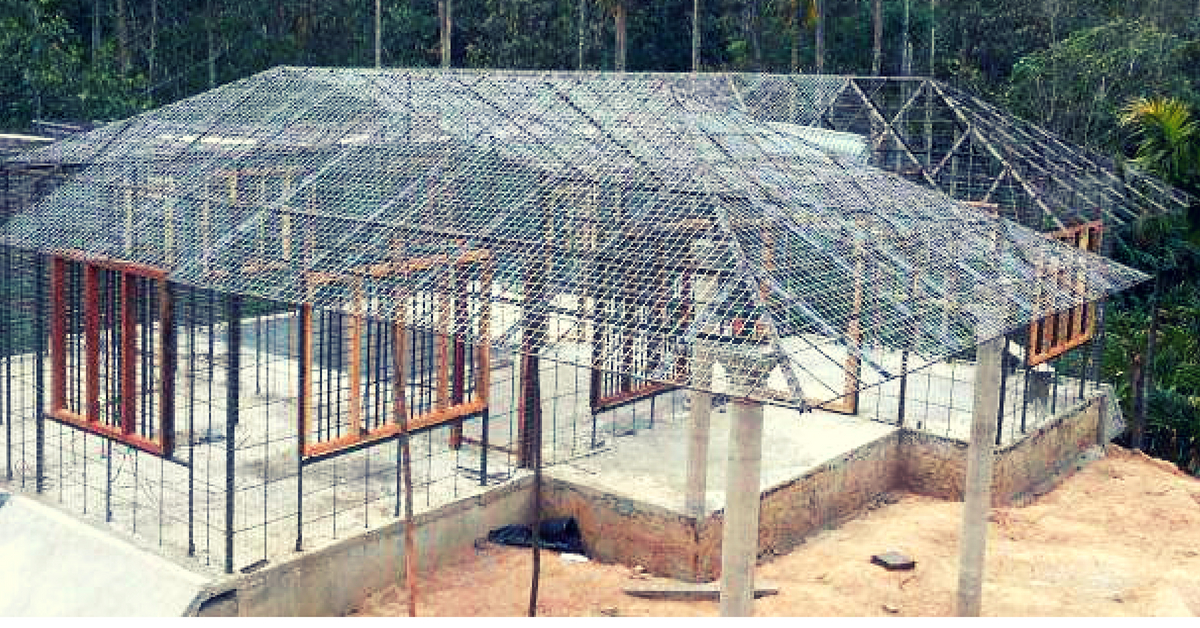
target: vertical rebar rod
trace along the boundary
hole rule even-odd
[[[35,264],[35,302],[34,333],[36,342],[34,347],[35,361],[35,489],[38,494],[42,493],[44,486],[44,438],[45,434],[44,415],[44,372],[43,356],[46,344],[45,331],[45,320],[48,314],[46,306],[45,283],[46,285],[45,257],[38,253]]]
[[[194,290],[187,291],[189,312],[187,328],[188,338],[188,421],[187,431],[188,439],[187,490],[188,512],[187,516],[188,534],[188,543],[187,556],[195,556],[194,518],[195,487],[194,482],[195,466],[194,462],[195,442],[195,363],[196,351],[195,330],[197,321],[196,314],[196,306],[197,296]]]
[[[13,321],[15,317],[10,306],[4,309],[5,324],[4,328],[9,331],[3,335],[4,345],[5,373],[4,406],[4,413],[0,418],[5,426],[6,470],[6,479],[10,482],[13,478],[12,449],[12,425],[15,414],[12,408],[12,394],[13,384],[12,377],[13,333],[14,328]],[[3,284],[5,303],[14,303],[13,292],[14,288],[12,278],[12,251],[10,246],[0,246],[4,253],[4,279]],[[5,202],[7,211],[8,172],[5,170]]]
[[[299,324],[297,328],[298,368],[297,369],[297,445],[296,449],[297,491],[296,530],[295,551],[302,551],[303,541],[304,454],[308,429],[311,388],[311,305],[300,305],[298,312]]]
[[[241,296],[234,294],[226,295],[227,341],[228,351],[226,393],[226,441],[225,516],[225,573],[232,573],[234,564],[234,503],[236,498],[235,473],[235,438],[238,419],[241,336]]]

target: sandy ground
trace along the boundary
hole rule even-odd
[[[1169,464],[1112,446],[1106,457],[1087,466],[1055,490],[1028,506],[997,509],[991,515],[982,613],[994,616],[1191,616],[1200,614],[1200,483]],[[779,587],[780,594],[756,601],[757,616],[945,616],[953,614],[957,575],[957,539],[961,504],[905,494],[896,502],[871,511],[839,528],[822,532],[792,553],[759,566],[758,578]],[[485,544],[474,559],[423,578],[419,586],[418,614],[441,616],[517,616],[527,612],[531,551]],[[555,552],[543,552],[538,614],[556,616],[716,616],[716,602],[647,601],[622,594],[622,587],[645,582],[629,566],[563,562]],[[393,587],[371,596],[356,615],[407,615],[405,591]],[[888,572],[869,563],[871,554],[898,548],[917,560],[915,571]]]

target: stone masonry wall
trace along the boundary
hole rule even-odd
[[[997,451],[993,469],[992,506],[1007,506],[1048,490],[1073,468],[1081,454],[1099,443],[1100,415],[1104,397],[1096,396],[1073,408],[1019,441]],[[963,495],[966,461],[967,443],[925,433],[906,430],[900,436],[900,457],[898,487],[914,493],[950,500],[961,500]]]

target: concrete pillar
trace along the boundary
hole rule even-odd
[[[720,613],[722,617],[744,617],[753,615],[754,574],[758,547],[763,412],[762,403],[738,399],[733,402],[733,414],[731,418],[728,460],[726,475],[726,499],[722,546]]]
[[[963,514],[960,538],[959,578],[956,611],[959,616],[976,617],[980,614],[987,529],[987,517],[990,509],[993,456],[1000,398],[1001,360],[1004,338],[998,337],[978,346],[976,350],[977,360],[975,377],[973,419],[968,450]]]
[[[694,372],[693,383],[696,389],[691,392],[691,403],[688,427],[688,442],[685,497],[685,514],[701,520],[707,513],[706,501],[708,462],[708,449],[710,437],[710,424],[712,404],[712,396],[708,389],[711,383],[711,365],[704,365],[697,359],[697,368]]]

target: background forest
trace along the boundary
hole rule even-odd
[[[121,118],[278,65],[372,66],[433,66],[586,70],[689,71],[695,54],[700,70],[932,75],[974,93],[1075,142],[1126,159],[1200,196],[1200,0],[391,0],[277,0],[267,3],[222,0],[0,0],[0,129],[26,131],[38,120],[96,122]],[[1125,439],[1200,474],[1200,203],[1185,216],[1147,216],[1111,233],[1114,257],[1157,277],[1109,305],[1104,377],[1117,386],[1126,418],[1134,427]],[[447,19],[453,23],[448,43],[439,24]],[[698,32],[692,33],[695,6],[700,14]]]

